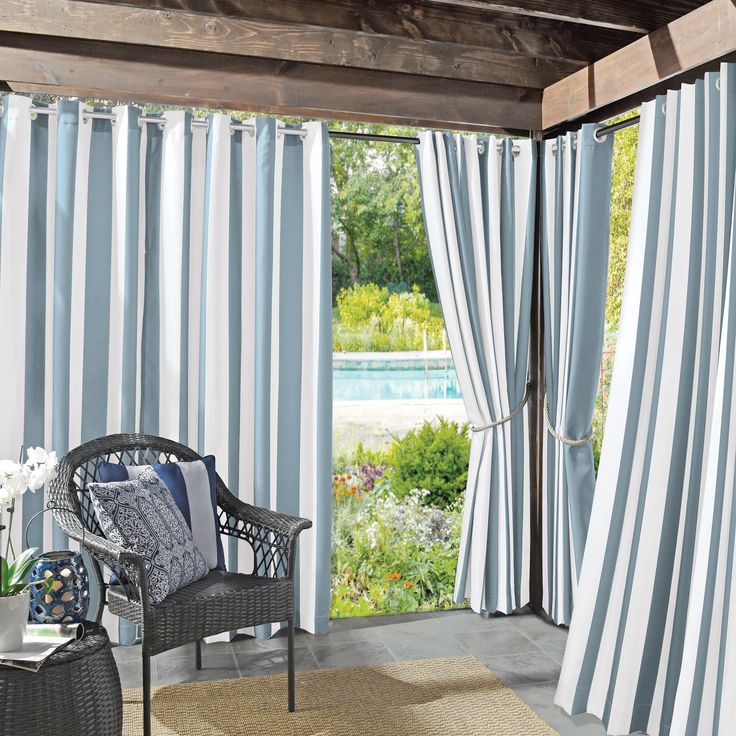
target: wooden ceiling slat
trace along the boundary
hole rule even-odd
[[[421,41],[428,41],[491,49],[543,59],[590,63],[638,38],[642,34],[604,28],[596,29],[548,19],[521,16],[513,13],[486,12],[462,7],[448,8],[423,0],[281,0],[270,2],[259,0],[126,0],[125,5],[132,7],[185,11],[214,16],[273,22],[377,34]],[[112,0],[79,0],[91,5],[120,4]]]
[[[441,42],[428,42],[396,37],[280,22],[214,16],[188,11],[174,11],[64,0],[42,3],[29,3],[25,0],[3,0],[0,29],[4,31],[192,50],[302,62],[460,79],[540,89],[584,66],[583,62],[554,62],[517,53]]]
[[[665,80],[679,78],[684,72],[716,61],[736,51],[736,9],[733,0],[712,0],[705,5],[659,29],[651,34],[550,86],[543,92],[543,124],[546,131],[554,127],[585,116],[598,109],[604,108],[624,99],[633,98],[632,107],[651,96],[651,90]]]
[[[467,130],[521,132],[538,129],[541,122],[541,92],[522,88],[346,68],[98,42],[58,39],[20,34],[0,33],[0,76],[16,91],[44,91],[54,94],[74,94],[132,101],[154,101],[281,114]]]
[[[556,19],[560,21],[635,32],[647,34],[704,4],[703,0],[622,0],[568,0],[564,3],[554,0],[427,0],[435,4],[459,8],[471,8],[491,12],[504,12],[540,18]]]

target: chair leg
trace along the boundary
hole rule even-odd
[[[151,657],[145,645],[144,640],[142,661],[143,669],[142,677],[143,691],[143,732],[144,736],[151,736],[151,674],[150,670],[151,664]]]
[[[201,640],[197,640],[195,643],[196,648],[195,651],[195,662],[197,671],[202,669],[202,655]]]
[[[295,674],[294,651],[294,618],[288,620],[288,708],[289,712],[295,712]]]

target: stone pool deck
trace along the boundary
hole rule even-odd
[[[440,416],[453,421],[462,422],[468,421],[463,401],[459,399],[420,400],[411,400],[335,401],[333,405],[333,446],[335,454],[345,453],[351,454],[358,442],[363,442],[364,446],[376,449],[388,447],[394,435],[402,435],[424,422],[433,420]]]

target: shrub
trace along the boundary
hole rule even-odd
[[[410,292],[403,292],[391,293],[381,312],[381,320],[383,328],[387,329],[397,321],[410,320],[414,323],[426,327],[432,318],[430,302],[415,284]]]
[[[389,290],[372,283],[368,283],[341,290],[337,297],[337,305],[340,322],[349,327],[363,327],[370,324],[374,320],[378,321],[390,297]]]
[[[444,328],[442,316],[415,284],[410,292],[391,292],[374,284],[370,283],[341,290],[337,298],[337,305],[333,328],[333,350],[340,352],[360,352],[415,351],[423,349],[425,333],[428,349],[439,349],[443,347],[442,337]]]
[[[466,488],[470,448],[467,423],[462,425],[440,418],[435,426],[427,421],[419,428],[408,432],[404,437],[395,439],[389,449],[386,460],[391,469],[387,472],[393,493],[401,499],[414,489],[424,489],[428,492],[423,497],[425,505],[446,508],[454,502]]]

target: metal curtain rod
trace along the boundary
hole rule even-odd
[[[350,140],[360,140],[378,142],[386,142],[407,144],[414,145],[418,145],[420,141],[418,137],[401,136],[381,134],[371,134],[355,132],[339,131],[330,130],[328,135],[332,138]]]
[[[620,130],[639,124],[640,120],[640,114],[627,119],[604,126],[597,130],[594,134],[596,140],[601,141],[608,133],[612,134]]]

